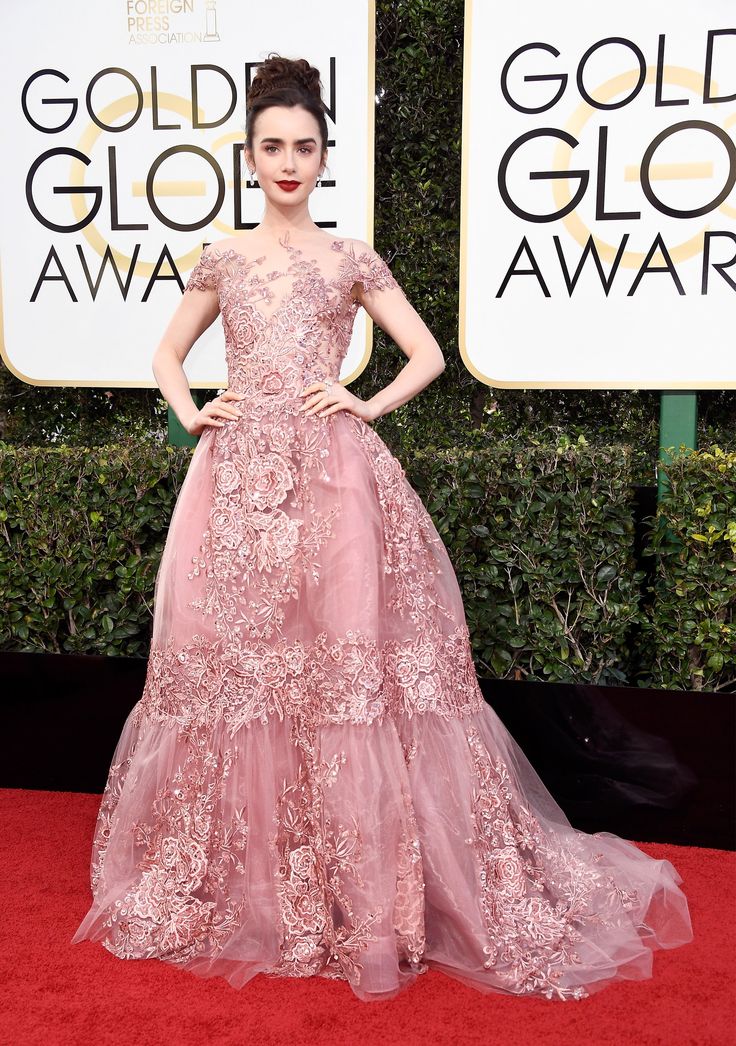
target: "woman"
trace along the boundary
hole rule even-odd
[[[442,541],[402,468],[369,423],[420,393],[445,367],[441,349],[378,254],[367,243],[322,232],[309,216],[308,201],[327,160],[327,130],[317,69],[276,56],[265,61],[249,92],[245,160],[266,195],[266,211],[258,228],[204,249],[153,361],[159,387],[190,434],[201,435],[175,508],[156,583],[153,635],[145,689],[121,733],[100,808],[92,853],[93,904],[72,940],[95,939],[120,958],[160,958],[202,976],[221,975],[237,988],[256,974],[339,977],[363,1000],[389,999],[432,966],[483,991],[577,1000],[617,979],[650,977],[653,949],[684,944],[693,936],[677,870],[612,834],[575,831],[479,690],[458,583]],[[361,305],[410,358],[396,379],[366,402],[337,380]],[[191,397],[181,361],[220,312],[225,331],[229,389],[198,411]]]

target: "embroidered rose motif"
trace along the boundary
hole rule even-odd
[[[303,714],[303,710],[310,707],[310,703],[312,699],[309,688],[305,686],[303,682],[297,683],[293,681],[282,690],[285,701],[295,714]]]
[[[282,882],[281,887],[283,907],[282,912],[284,924],[297,940],[304,938],[309,941],[313,933],[323,929],[327,923],[323,914],[323,904],[319,891],[310,887],[306,882],[295,878],[290,874],[289,878]]]
[[[302,643],[298,641],[293,646],[289,647],[284,656],[284,662],[289,672],[293,675],[299,675],[303,672],[306,660],[306,652]]]
[[[171,868],[175,866],[179,854],[178,843],[175,838],[164,838],[161,842],[161,858],[163,867]]]
[[[141,884],[131,909],[134,915],[144,919],[152,919],[156,921],[160,921],[162,913],[165,909],[169,897],[176,885],[168,874],[161,868],[154,867],[144,873],[141,879]]]
[[[505,890],[512,896],[521,897],[525,896],[523,867],[517,853],[512,852],[496,860],[494,871],[495,878],[501,888]]]
[[[304,961],[308,960],[317,954],[318,946],[318,939],[314,937],[310,936],[301,938],[296,941],[292,950],[293,957],[298,961]]]
[[[233,303],[231,308],[228,312],[228,329],[233,332],[234,340],[228,339],[227,348],[234,349],[250,345],[255,341],[260,329],[259,321],[261,317],[250,304],[238,301]],[[237,391],[246,391],[247,386],[243,388],[238,387]],[[233,363],[237,359],[237,355],[233,352]],[[236,369],[228,367],[229,373]],[[230,387],[234,387],[232,383]]]
[[[193,822],[193,834],[198,838],[203,838],[207,836],[211,828],[211,815],[200,812],[195,814]],[[206,857],[204,851],[200,849],[200,853],[206,865]]]
[[[207,869],[207,862],[202,848],[192,839],[170,837],[162,840],[161,847],[161,863],[163,867],[173,870],[177,883],[188,884],[193,881],[200,882]]]
[[[129,945],[132,949],[141,949],[149,944],[151,935],[151,924],[136,918],[129,918],[127,925],[127,938]]]
[[[284,454],[294,447],[295,429],[289,425],[283,424],[282,426],[272,429],[269,434],[271,449],[278,454]]]
[[[256,678],[260,682],[270,687],[274,688],[283,685],[286,675],[286,670],[283,659],[276,654],[265,656],[258,666]]]
[[[299,921],[300,932],[314,933],[323,929],[327,922],[321,912],[321,904],[319,895],[316,891],[312,891],[307,895],[300,895],[295,905],[295,912]]]
[[[248,461],[244,483],[246,495],[259,509],[274,508],[283,501],[287,493],[293,486],[293,479],[285,459],[276,453],[268,453]]]
[[[417,664],[420,671],[425,672],[429,672],[434,669],[436,662],[436,650],[431,644],[425,644],[417,651]]]
[[[262,391],[267,394],[275,394],[282,391],[284,387],[284,382],[282,376],[276,371],[269,371],[264,376],[262,380],[261,387]]]
[[[305,846],[301,846],[291,851],[289,855],[289,865],[294,874],[300,878],[305,880],[309,878],[313,871],[315,860],[315,856],[311,847]]]
[[[241,480],[237,470],[234,464],[231,460],[226,460],[219,463],[215,469],[215,482],[216,486],[222,493],[228,494],[239,487]]]
[[[239,521],[239,513],[228,508],[213,511],[211,519],[211,526],[221,544],[227,548],[234,549],[240,545],[242,538],[242,527]]]
[[[416,656],[411,651],[398,657],[396,663],[396,675],[397,681],[401,686],[406,687],[412,686],[417,680],[419,669]]]
[[[431,707],[434,697],[440,697],[441,691],[437,681],[435,677],[421,679],[418,685],[417,690],[419,697],[426,703],[427,707]]]

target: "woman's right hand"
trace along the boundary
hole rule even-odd
[[[230,401],[237,401],[244,398],[244,394],[234,392],[226,390],[214,399],[206,403],[189,421],[184,427],[191,436],[199,436],[208,427],[222,427],[226,422],[220,419],[232,419],[241,417],[243,413],[235,407],[229,405]]]

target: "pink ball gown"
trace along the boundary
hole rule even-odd
[[[581,999],[615,980],[650,977],[653,951],[692,940],[689,910],[676,869],[611,833],[576,831],[479,690],[458,582],[439,533],[397,459],[370,425],[346,410],[322,417],[298,412],[304,385],[338,376],[359,306],[352,289],[361,282],[367,297],[401,289],[383,259],[365,242],[325,235],[323,245],[306,253],[281,238],[271,260],[213,244],[202,253],[184,292],[211,295],[222,317],[230,389],[244,393],[241,418],[203,430],[176,503],[156,581],[152,643],[144,692],[122,728],[99,809],[91,858],[92,905],[72,940],[92,939],[122,959],[158,958],[203,977],[220,975],[237,989],[257,974],[340,978],[364,1001],[391,998],[431,967],[482,991],[565,1000]]]

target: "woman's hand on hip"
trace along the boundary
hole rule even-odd
[[[193,436],[198,436],[208,427],[223,427],[226,420],[236,419],[242,416],[242,412],[235,407],[230,405],[233,401],[238,401],[244,398],[244,394],[237,393],[228,389],[212,400],[207,402],[184,426],[186,431]]]
[[[320,417],[335,413],[341,410],[345,410],[368,422],[375,420],[372,409],[367,402],[354,395],[344,386],[338,382],[334,382],[329,388],[325,389],[325,383],[321,381],[310,384],[301,390],[300,395],[307,397],[299,409],[305,416],[315,414]]]

